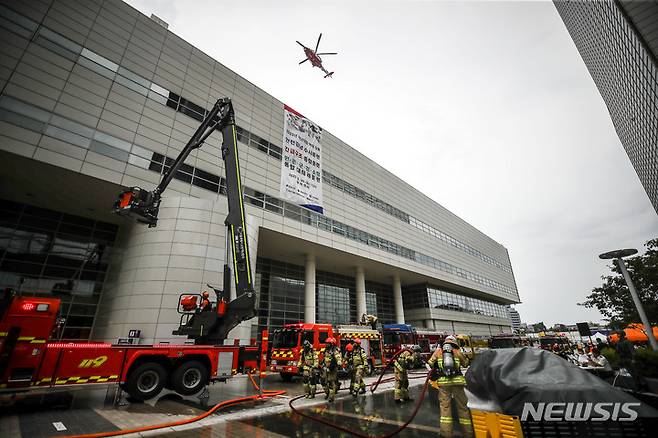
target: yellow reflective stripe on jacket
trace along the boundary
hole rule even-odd
[[[362,349],[361,348],[358,354],[352,354],[352,362],[354,366],[359,366],[364,365],[367,361],[367,357],[364,350]]]
[[[441,386],[458,385],[465,385],[466,383],[463,373],[452,377],[442,376],[435,381],[437,385]],[[442,357],[436,359],[437,366],[441,371],[443,368],[443,362]],[[458,370],[460,370],[460,361],[458,357],[454,357],[455,367]]]
[[[452,417],[442,416],[440,418],[440,423],[452,423],[453,421]]]
[[[466,383],[465,379],[463,375],[457,375],[459,376],[449,377],[451,378],[445,377],[439,377],[436,381],[437,384],[441,386],[458,385],[465,385]]]
[[[318,354],[315,350],[311,351],[307,356],[303,349],[301,355],[300,353],[300,358],[298,362],[298,368],[303,366],[310,367],[318,367]]]

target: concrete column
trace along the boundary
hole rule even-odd
[[[430,330],[434,330],[435,328],[434,321],[431,319],[427,319],[426,321],[425,319],[425,324],[426,328]]]
[[[305,312],[304,321],[307,323],[316,323],[316,262],[314,254],[306,254],[305,271],[305,293],[304,306]]]
[[[365,280],[365,276],[364,271],[362,267],[357,267],[356,272],[356,313],[357,321],[359,321],[361,317],[366,311],[366,301]]]
[[[399,274],[395,273],[393,280],[393,287],[394,307],[396,323],[401,324],[405,324],[404,315],[403,302],[402,298],[401,283],[400,279]]]

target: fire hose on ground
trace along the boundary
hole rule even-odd
[[[248,376],[255,389],[260,392],[259,394],[227,400],[216,404],[209,410],[197,416],[191,418],[165,423],[115,431],[69,436],[63,438],[98,438],[116,436],[148,431],[189,424],[199,421],[211,415],[222,408],[250,401],[260,400],[275,397],[287,393],[283,390],[262,390],[253,378],[252,373],[248,373]]]
[[[366,435],[347,428],[325,419],[315,416],[310,415],[296,408],[292,403],[304,397],[304,394],[290,399],[289,405],[293,412],[303,417],[323,424],[345,433],[356,436],[360,438],[388,438],[397,434],[407,427],[413,420],[419,411],[427,391],[429,384],[431,371],[424,375],[411,377],[416,378],[425,377],[424,385],[411,416],[406,422],[391,432],[383,435]],[[382,370],[377,381],[372,383],[370,386],[371,393],[374,393],[380,383],[394,380],[394,378],[389,378],[382,380],[386,371],[400,354],[405,351],[413,352],[408,349],[403,349],[398,352],[390,359]],[[349,388],[344,388],[337,391],[343,391]]]
[[[250,372],[248,377],[259,394],[222,401],[200,415],[187,419],[164,423],[114,431],[68,436],[63,438],[101,438],[150,431],[194,423],[206,418],[222,408],[242,403],[274,397],[285,394],[286,390],[261,390]],[[425,377],[425,382],[422,391],[411,416],[405,423],[390,433],[383,435],[365,435],[343,427],[327,420],[309,415],[300,411],[293,406],[294,401],[301,399],[304,395],[292,398],[289,403],[290,408],[298,415],[326,425],[346,433],[363,438],[388,438],[398,433],[409,425],[417,414],[424,399],[429,383],[430,373],[409,377],[412,379]],[[377,381],[370,384],[370,390],[373,394],[380,384],[394,380],[393,376],[383,380],[384,374],[403,351],[414,352],[404,349],[395,354],[382,369]],[[346,388],[338,391],[346,390]]]

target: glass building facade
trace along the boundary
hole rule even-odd
[[[582,57],[606,104],[617,133],[637,174],[654,207],[658,213],[658,63],[657,59],[658,41],[658,4],[654,2],[626,1],[573,1],[555,0],[554,4]]]
[[[61,340],[88,340],[90,334],[117,231],[115,225],[14,202],[2,200],[0,204],[0,288],[11,288],[27,296],[57,297],[62,300],[61,315],[65,320],[63,328],[58,335]]]
[[[259,294],[259,312],[258,333],[265,329],[270,330],[281,327],[285,324],[304,321],[304,267],[260,257],[257,259],[255,289]],[[325,271],[316,271],[316,322],[321,323],[345,324],[357,322],[360,315],[356,315],[356,299],[355,278]],[[395,322],[392,287],[381,283],[366,281],[366,304],[368,313],[376,315],[382,324]]]
[[[447,310],[501,318],[508,318],[508,313],[507,306],[476,298],[468,297],[444,288],[426,284],[420,284],[404,288],[403,293],[404,309],[417,309],[430,308]]]

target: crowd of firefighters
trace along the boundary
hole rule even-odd
[[[355,399],[360,394],[365,394],[366,385],[363,380],[368,362],[366,351],[362,348],[360,339],[354,339],[345,346],[345,355],[341,354],[335,338],[331,337],[326,340],[327,345],[321,357],[308,340],[304,342],[298,365],[301,371],[306,398],[315,398],[318,383],[322,384],[327,401],[333,402],[340,385],[338,374],[340,370],[346,371],[350,379],[349,392]],[[441,436],[451,436],[454,421],[450,404],[455,403],[458,424],[463,430],[463,437],[473,437],[473,432],[470,413],[467,407],[467,398],[464,390],[466,383],[461,367],[468,367],[468,359],[461,353],[458,341],[454,336],[447,336],[442,344],[437,344],[435,350],[425,365],[430,372],[430,384],[438,390],[440,410],[439,419]],[[395,374],[394,401],[399,404],[414,400],[409,397],[409,371],[422,362],[419,346],[415,346],[412,350],[404,349],[392,360]]]

